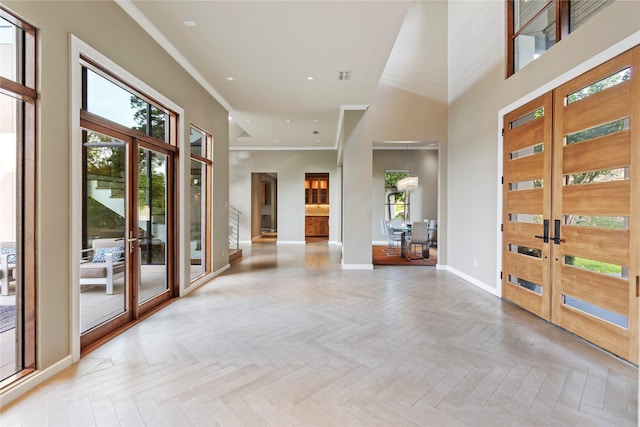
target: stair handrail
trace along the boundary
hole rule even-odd
[[[236,208],[230,205],[229,206],[229,245],[230,249],[239,249],[239,219],[241,212]]]

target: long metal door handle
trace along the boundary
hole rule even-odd
[[[543,235],[541,236],[536,235],[535,238],[538,238],[543,239],[544,244],[549,242],[549,221],[550,220],[546,219],[544,220],[543,221]]]
[[[555,244],[560,244],[562,241],[560,237],[560,235],[561,223],[559,219],[555,219],[557,220],[554,220],[554,236],[552,239]]]

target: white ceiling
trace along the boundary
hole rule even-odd
[[[403,86],[400,80],[409,81],[421,91],[430,91],[416,82],[416,74],[426,71],[421,67],[409,75],[399,74],[400,68],[411,68],[406,53],[400,56],[395,41],[404,43],[403,52],[414,52],[418,64],[427,61],[419,41],[426,29],[408,10],[424,15],[424,8],[407,1],[159,1],[135,0],[117,2],[196,78],[213,95],[230,111],[230,148],[295,148],[300,149],[335,148],[341,105],[365,105],[371,102],[386,66],[385,84]],[[431,89],[446,87],[446,69],[437,76],[426,74],[434,82],[429,82]],[[351,71],[351,81],[338,81],[338,73],[346,70]],[[397,66],[387,63],[393,48]],[[182,21],[194,21],[196,26],[185,26]],[[398,36],[407,14],[407,20],[402,35]],[[446,98],[446,88],[444,94],[437,93],[437,98]]]

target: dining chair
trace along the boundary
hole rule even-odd
[[[381,225],[381,229],[387,240],[389,251],[382,251],[388,255],[397,255],[399,252],[396,251],[399,243],[401,243],[401,234],[395,234],[389,224],[383,219],[380,220]]]
[[[407,259],[412,260],[425,259],[429,257],[429,234],[428,223],[422,222],[414,222],[412,226],[412,230],[411,235],[408,242],[409,248],[405,255]],[[409,254],[414,246],[421,246],[421,258],[411,258]]]

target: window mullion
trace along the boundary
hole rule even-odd
[[[556,43],[569,34],[569,30],[570,26],[569,17],[570,1],[564,0],[558,0],[556,6]]]

